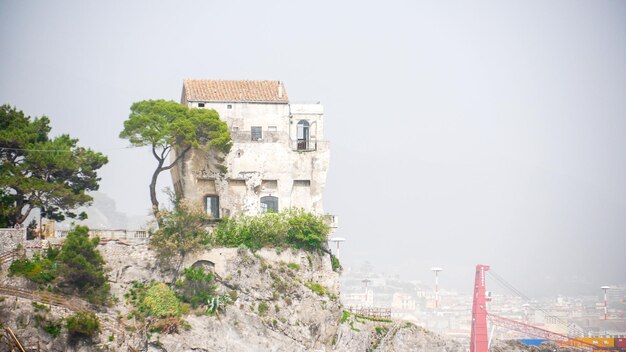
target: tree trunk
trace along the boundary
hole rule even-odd
[[[161,218],[159,208],[159,203],[156,194],[156,186],[158,175],[162,172],[170,169],[183,158],[186,154],[191,148],[190,146],[186,147],[180,155],[178,155],[172,163],[164,167],[163,166],[167,152],[162,152],[160,158],[157,154],[154,145],[152,149],[153,154],[158,161],[158,166],[154,171],[150,185],[150,199],[151,197],[153,215],[154,215],[157,222],[158,227],[161,227]]]
[[[161,172],[161,167],[164,161],[160,160],[158,166],[155,170],[152,176],[151,182],[149,186],[150,190],[150,197],[152,205],[152,211],[155,218],[157,222],[158,227],[162,226],[161,225],[161,221],[159,209],[159,204],[156,193],[156,185],[159,173]]]

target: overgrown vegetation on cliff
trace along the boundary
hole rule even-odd
[[[328,239],[329,227],[321,216],[318,216],[300,209],[291,209],[280,213],[270,212],[263,213],[257,216],[243,216],[236,218],[225,218],[221,220],[211,236],[211,242],[213,246],[234,247],[245,246],[253,250],[265,247],[282,248],[293,248],[314,251],[323,249]]]
[[[278,248],[292,248],[313,251],[323,250],[328,240],[329,227],[323,217],[298,209],[292,209],[281,212],[268,212],[255,216],[243,216],[236,218],[224,218],[219,221],[217,227],[210,233],[206,224],[211,220],[207,214],[193,209],[184,202],[170,194],[173,206],[171,210],[161,211],[161,227],[151,235],[150,245],[157,253],[162,265],[172,265],[178,273],[186,256],[196,251],[213,247],[238,247],[243,246],[255,251],[263,247]],[[333,269],[340,270],[340,265],[336,259],[333,262]]]
[[[31,259],[20,259],[13,262],[9,269],[10,275],[22,276],[34,282],[41,284],[48,284],[51,289],[84,297],[92,303],[101,304],[107,300],[109,292],[109,286],[104,271],[104,260],[96,248],[99,242],[98,238],[90,239],[88,233],[88,227],[82,226],[77,226],[69,232],[61,251],[49,248],[44,255],[36,255]]]
[[[150,241],[150,245],[156,252],[161,264],[174,265],[178,273],[182,263],[187,255],[195,251],[209,247],[210,239],[210,235],[206,226],[210,218],[207,214],[193,209],[170,192],[170,198],[173,205],[172,210],[161,210],[161,225],[158,230],[151,234]]]
[[[127,317],[128,319],[135,318],[148,325],[149,330],[165,333],[171,333],[178,332],[180,327],[189,325],[181,317],[193,310],[196,315],[201,314],[215,315],[231,301],[226,297],[217,295],[213,274],[201,268],[186,268],[182,276],[172,288],[164,283],[154,281],[147,283],[134,281],[132,287],[124,295],[127,303],[135,307]]]

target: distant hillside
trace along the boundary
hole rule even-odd
[[[90,194],[94,199],[92,205],[88,207],[80,207],[77,212],[87,212],[88,219],[81,221],[75,221],[75,222],[86,225],[94,229],[124,229],[133,230],[144,229],[152,218],[148,214],[148,210],[146,210],[146,215],[141,215],[129,216],[117,210],[116,202],[106,194],[101,192],[91,192]],[[59,227],[69,227],[73,220],[70,219],[60,224]]]

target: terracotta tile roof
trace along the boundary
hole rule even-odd
[[[186,101],[204,101],[208,102],[212,101],[237,102],[267,102],[288,103],[288,97],[282,81],[273,80],[184,80],[183,87],[183,96]]]

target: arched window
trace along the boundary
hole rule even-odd
[[[273,196],[263,196],[265,197],[261,197],[261,212],[265,212],[269,211],[278,212],[278,198]]]
[[[309,148],[310,130],[310,126],[309,122],[305,120],[300,120],[297,125],[297,150],[308,150]]]

